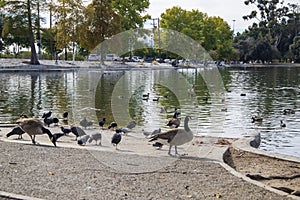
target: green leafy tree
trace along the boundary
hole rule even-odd
[[[294,61],[300,63],[300,36],[296,36],[293,41],[293,42],[290,46],[290,50],[293,56],[293,60],[296,60]]]

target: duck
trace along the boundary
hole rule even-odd
[[[111,123],[108,127],[108,129],[115,128],[118,126],[116,122],[111,122]]]
[[[18,122],[16,122],[22,129],[25,132],[29,135],[31,139],[33,144],[37,144],[37,142],[35,140],[35,136],[38,135],[46,134],[50,137],[49,138],[56,148],[56,138],[54,137],[53,136],[50,130],[44,127],[43,123],[38,119],[36,118],[22,118],[16,121]]]
[[[179,155],[177,150],[177,146],[179,146],[189,142],[193,139],[194,136],[193,133],[189,127],[188,124],[190,117],[188,116],[186,116],[184,122],[184,129],[177,129],[179,128],[174,129],[164,132],[157,134],[151,136],[149,142],[156,141],[164,145],[169,145],[169,149],[168,153],[171,157],[171,149],[173,145],[175,148],[175,155]]]
[[[253,116],[252,119],[252,123],[257,122],[262,122],[263,120],[263,118],[255,116]]]
[[[148,94],[143,94],[142,97],[145,97],[149,98],[150,93],[146,93]]]
[[[68,115],[69,113],[67,111],[63,113],[63,118],[64,120],[68,120]]]
[[[122,137],[121,133],[117,130],[119,129],[117,129],[115,134],[113,136],[111,142],[115,147],[116,145],[116,151],[118,149],[117,146],[121,141]]]
[[[13,135],[18,135],[18,138],[16,139],[23,139],[22,136],[25,132],[24,132],[22,128],[18,126],[14,127],[9,133],[7,133],[6,137],[9,137]]]
[[[99,126],[103,129],[103,125],[104,126],[106,122],[106,118],[103,118],[102,121],[99,122]]]
[[[153,98],[153,102],[154,101],[158,102],[160,98],[161,97],[156,97],[158,98]]]
[[[286,124],[282,121],[284,120],[280,120],[280,125],[282,128],[286,127]]]
[[[295,114],[295,111],[292,109],[284,109],[283,112],[284,115],[291,114]]]
[[[76,141],[77,139],[77,138],[82,136],[86,135],[86,134],[83,129],[78,126],[71,126],[71,128],[70,128],[72,133],[76,136]]]
[[[99,139],[99,142],[100,140],[99,145],[101,145],[102,136],[101,133],[95,133],[91,135],[90,134],[89,143],[91,143],[94,139],[96,143],[97,146],[97,142]]]

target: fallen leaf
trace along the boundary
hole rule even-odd
[[[222,198],[222,195],[219,193],[215,193],[213,196],[213,197],[218,198]]]
[[[55,172],[49,172],[50,175],[55,175]]]

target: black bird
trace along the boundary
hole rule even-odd
[[[116,122],[112,122],[108,127],[108,129],[112,128],[116,128],[118,126]]]
[[[295,114],[295,111],[292,109],[284,109],[283,112],[284,115],[291,114]]]
[[[50,118],[46,117],[45,119],[44,117],[44,122],[49,128],[51,124],[53,124],[57,125],[59,123],[59,119],[57,118]]]
[[[252,123],[256,122],[260,122],[260,124],[263,120],[263,118],[255,116],[253,117],[252,118]]]
[[[68,112],[64,112],[63,115],[63,117],[65,120],[68,119]]]
[[[287,126],[286,125],[283,121],[284,120],[280,120],[281,124],[279,125],[283,128]]]
[[[149,99],[149,94],[151,93],[149,93],[141,95],[144,97],[148,97]]]
[[[154,147],[158,147],[158,149],[161,149],[163,146],[163,144],[159,142],[155,142],[152,146]]]
[[[25,114],[23,113],[19,115],[21,116],[19,117],[23,118],[27,118],[29,117]]]
[[[87,134],[82,130],[84,129],[82,129],[78,126],[72,126],[71,129],[72,133],[76,136],[76,141],[77,139],[77,138],[83,136]]]
[[[47,118],[51,117],[52,112],[50,110],[48,113],[44,113],[42,116],[42,118]]]
[[[54,132],[53,137],[56,141],[61,137],[67,135],[64,133],[55,133]]]
[[[72,132],[72,130],[64,127],[62,126],[61,125],[61,130],[64,134],[68,134]]]
[[[120,142],[122,138],[122,136],[119,132],[119,131],[116,130],[116,132],[113,136],[111,142],[115,147],[116,145],[116,150],[117,148],[117,146]]]
[[[9,137],[13,135],[18,135],[18,139],[22,139],[22,135],[25,133],[22,129],[21,127],[17,126],[13,128],[6,136],[7,137]]]
[[[99,125],[102,129],[103,127],[106,122],[106,118],[103,118],[102,121],[99,122]]]

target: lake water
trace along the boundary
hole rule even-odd
[[[63,72],[44,72],[0,73],[0,124],[14,123],[22,112],[31,117],[41,117],[44,112],[52,111],[54,116],[60,117],[64,111],[69,111],[69,124],[77,124],[85,117],[89,120],[94,121],[95,127],[104,116],[108,122],[117,121],[120,126],[124,126],[132,119],[138,122],[138,125],[149,131],[159,128],[166,128],[165,124],[173,114],[176,107],[181,113],[181,120],[187,115],[191,116],[190,126],[197,135],[204,135],[226,137],[240,137],[247,134],[260,132],[262,137],[261,149],[273,152],[300,157],[299,109],[300,81],[300,68],[290,67],[264,67],[247,69],[231,68],[202,70],[204,69],[151,70],[107,71],[91,69]],[[252,123],[251,116],[258,116],[264,118],[261,123]],[[296,114],[284,114],[283,109],[293,109]],[[288,127],[280,128],[280,120],[284,121]],[[143,94],[149,93],[149,99],[145,100]]]

